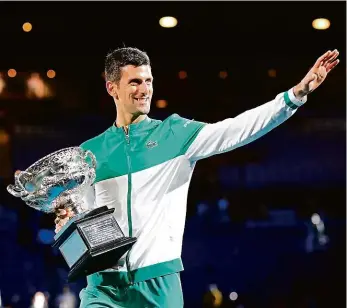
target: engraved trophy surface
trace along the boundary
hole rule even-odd
[[[76,215],[68,221],[54,237],[54,247],[58,247],[70,269],[68,280],[71,281],[114,266],[125,252],[129,250],[136,241],[136,238],[125,237],[113,215],[114,209],[109,209],[105,206],[88,211],[88,205],[83,202],[83,198],[87,191],[94,182],[96,169],[96,159],[92,152],[78,147],[69,147],[54,152],[40,159],[24,171],[15,174],[15,185],[9,185],[6,190],[15,197],[20,197],[26,204],[35,209],[47,213],[54,213],[61,204],[66,208],[72,209]]]

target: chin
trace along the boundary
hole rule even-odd
[[[150,112],[150,108],[140,108],[136,111],[138,111],[138,113],[142,115],[146,115]]]

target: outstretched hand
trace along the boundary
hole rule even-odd
[[[339,53],[336,49],[333,51],[328,51],[320,57],[319,57],[314,65],[307,74],[298,85],[294,87],[294,94],[297,98],[301,98],[310,93],[320,86],[320,85],[326,78],[329,72],[339,63],[339,59],[337,59]]]

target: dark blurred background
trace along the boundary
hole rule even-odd
[[[181,275],[186,307],[264,307],[289,308],[345,307],[346,179],[345,125],[346,107],[346,2],[96,2],[0,2],[0,241],[0,307],[74,307],[73,298],[86,283],[83,279],[65,287],[68,269],[60,253],[51,247],[54,231],[54,217],[38,212],[7,193],[6,186],[13,182],[13,172],[23,170],[42,156],[64,147],[77,145],[107,129],[116,118],[115,106],[105,89],[103,74],[104,57],[109,50],[124,46],[137,47],[147,52],[151,58],[155,89],[150,117],[162,119],[173,113],[200,121],[213,122],[236,116],[242,112],[266,102],[300,82],[317,58],[327,50],[339,49],[341,62],[318,90],[310,95],[307,103],[288,121],[257,141],[231,152],[200,161],[194,173],[188,199],[187,221],[183,245],[183,261],[186,269]],[[158,20],[164,16],[174,16],[179,21],[175,28],[162,28]],[[315,18],[328,18],[331,26],[325,30],[314,29],[311,24]],[[32,23],[31,32],[22,31],[25,22]]]

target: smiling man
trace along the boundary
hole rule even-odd
[[[150,111],[150,105],[153,92],[153,77],[151,72],[150,61],[147,55],[139,51],[130,49],[128,48],[109,54],[106,59],[105,76],[107,81],[106,86],[108,92],[114,99],[117,110],[117,117],[116,126],[121,127],[125,127],[127,130],[127,125],[131,123],[137,123],[143,120]]]
[[[135,48],[120,48],[107,55],[105,67],[106,87],[109,94],[113,97],[117,110],[116,120],[112,126],[101,134],[83,143],[82,147],[93,152],[97,159],[96,180],[85,199],[91,208],[107,205],[115,208],[115,216],[125,235],[136,237],[137,241],[129,251],[119,260],[117,265],[113,268],[87,276],[88,286],[81,291],[81,307],[145,307],[176,308],[183,307],[183,298],[179,274],[183,269],[181,258],[181,251],[185,222],[187,195],[192,174],[197,161],[214,155],[230,151],[248,143],[264,135],[292,116],[307,99],[307,95],[317,88],[325,79],[327,75],[339,62],[337,50],[327,52],[319,58],[311,69],[298,85],[278,95],[272,100],[239,116],[211,124],[189,120],[174,114],[163,121],[148,118],[153,90],[153,78],[149,59],[147,54]],[[75,214],[68,210],[58,210],[56,221],[56,232]]]

